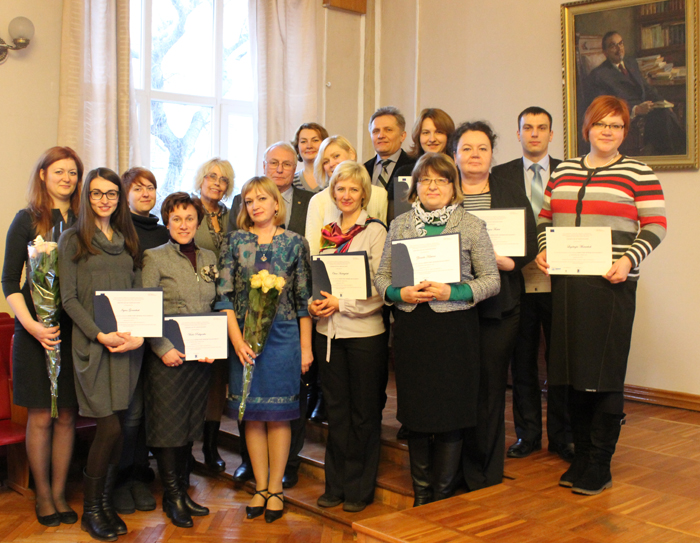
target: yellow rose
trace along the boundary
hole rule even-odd
[[[274,275],[268,275],[263,278],[262,283],[262,289],[264,293],[267,293],[270,289],[275,288],[276,278]]]
[[[250,283],[251,281],[251,287],[254,289],[259,289],[262,285],[262,280],[258,273],[256,274],[251,277]]]
[[[281,293],[286,283],[284,278],[282,277],[277,277],[275,281],[275,288]]]
[[[257,275],[264,279],[265,277],[269,275],[269,272],[266,270],[264,269],[259,272],[258,273]]]

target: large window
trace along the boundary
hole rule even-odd
[[[143,166],[152,170],[158,181],[158,202],[154,211],[158,211],[165,196],[177,190],[192,191],[193,179],[199,165],[215,155],[227,159],[233,164],[236,176],[236,193],[243,182],[254,174],[255,136],[253,109],[253,86],[248,26],[247,0],[131,0],[131,56],[140,132],[140,144]]]

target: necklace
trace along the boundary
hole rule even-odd
[[[262,253],[260,260],[265,263],[268,259],[268,252],[271,251],[271,246],[270,248],[264,251],[265,252],[261,251]],[[272,242],[272,237],[273,239],[277,232],[280,226],[276,226],[271,238],[269,246]],[[259,238],[259,234],[255,234],[258,236]]]
[[[616,152],[616,153],[611,160],[604,164],[596,167],[591,165],[588,154],[584,159],[585,164],[591,169],[595,169],[604,168],[606,167],[616,160],[620,156],[620,152]]]

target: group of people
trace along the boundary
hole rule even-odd
[[[512,368],[517,439],[507,456],[522,458],[542,447],[541,397],[537,363],[541,327],[547,344],[549,449],[571,463],[559,482],[579,493],[595,495],[611,485],[610,462],[623,420],[623,389],[640,263],[663,239],[666,228],[663,193],[655,175],[647,166],[618,152],[631,123],[626,103],[606,95],[592,101],[582,129],[592,149],[586,156],[559,162],[547,154],[553,136],[551,115],[539,107],[526,108],[518,117],[518,134],[524,157],[491,169],[497,136],[486,121],[455,123],[442,109],[423,109],[413,128],[411,150],[404,152],[405,119],[395,107],[380,108],[370,118],[369,129],[376,155],[362,166],[350,141],[314,123],[301,124],[292,142],[275,142],[265,151],[262,176],[245,181],[229,210],[223,201],[233,193],[234,172],[227,160],[211,159],[197,171],[194,196],[182,191],[168,195],[161,207],[162,226],[153,214],[157,181],[147,169],[133,168],[120,177],[108,168],[95,168],[84,177],[81,159],[70,148],[53,147],[39,159],[29,184],[29,206],[18,213],[8,232],[2,280],[4,293],[16,317],[14,352],[15,402],[28,408],[27,451],[37,490],[36,518],[48,527],[79,520],[64,498],[77,412],[96,419],[96,433],[85,465],[82,528],[96,539],[112,541],[128,530],[118,514],[156,508],[149,483],[148,450],[156,457],[164,494],[163,509],[176,526],[193,526],[192,517],[210,512],[187,496],[193,441],[203,439],[206,465],[215,473],[226,468],[216,448],[220,421],[225,406],[238,413],[245,365],[256,365],[240,431],[242,463],[233,474],[236,481],[256,480],[246,516],[273,522],[284,514],[284,489],[296,485],[307,415],[322,407],[328,422],[325,490],[317,505],[361,512],[373,499],[380,454],[380,434],[391,350],[396,379],[399,422],[408,444],[416,506],[451,496],[460,484],[471,491],[501,482],[506,451],[504,418],[508,366]],[[229,359],[189,361],[167,338],[139,338],[125,332],[103,332],[95,322],[94,292],[158,286],[163,290],[165,315],[226,312],[229,341]],[[614,258],[605,276],[551,276],[551,293],[529,292],[523,275],[548,274],[546,226],[611,226]],[[391,245],[396,240],[459,233],[461,281],[394,287]],[[59,238],[59,263],[64,313],[60,327],[46,328],[37,320],[27,283],[20,285],[29,243],[38,235]],[[322,291],[320,299],[312,299],[311,255],[365,252],[372,292],[366,299],[347,299]],[[274,320],[262,353],[243,340],[252,277],[262,272],[284,279]],[[525,208],[526,256],[512,257],[496,254],[485,223],[471,211]],[[60,344],[64,363],[59,380],[58,418],[52,420],[44,351]],[[410,177],[407,195],[398,189]]]

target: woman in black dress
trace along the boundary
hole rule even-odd
[[[28,195],[29,205],[17,214],[8,232],[2,278],[3,291],[10,307],[16,316],[13,357],[14,403],[28,408],[26,445],[28,458],[36,489],[36,512],[39,522],[46,526],[58,526],[61,522],[71,524],[77,522],[77,515],[68,505],[65,498],[65,484],[72,455],[77,403],[74,384],[71,350],[71,321],[63,312],[60,327],[46,328],[37,320],[27,281],[20,287],[21,277],[28,257],[27,244],[39,234],[51,240],[51,229],[61,230],[74,222],[78,211],[83,170],[83,164],[75,152],[67,147],[53,147],[45,152],[36,164],[30,179]],[[52,349],[61,342],[61,371],[58,381],[58,419],[52,419],[50,412],[50,385],[46,368],[45,349]]]

